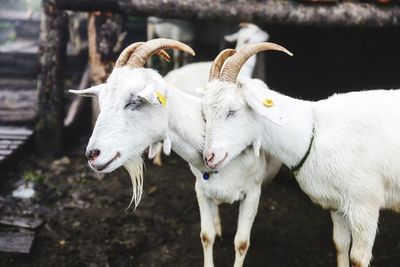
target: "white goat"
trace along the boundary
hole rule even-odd
[[[400,205],[400,90],[377,90],[339,94],[317,102],[304,101],[285,96],[269,89],[265,84],[258,80],[246,79],[236,80],[238,71],[248,57],[260,51],[272,49],[283,51],[290,54],[286,49],[269,43],[247,46],[226,60],[224,67],[215,80],[208,84],[203,104],[203,110],[207,121],[206,128],[205,154],[209,166],[217,165],[222,168],[243,151],[250,143],[258,143],[292,170],[302,190],[316,203],[330,210],[333,223],[333,238],[337,251],[337,266],[344,267],[366,267],[370,264],[380,209],[385,208],[399,211]]]
[[[196,178],[195,189],[200,209],[201,225],[201,238],[204,254],[204,266],[208,267],[213,266],[213,245],[216,235],[222,236],[218,207],[219,202],[230,203],[240,200],[240,205],[237,231],[234,242],[236,251],[235,266],[242,266],[246,254],[250,244],[250,231],[257,212],[262,182],[271,180],[279,170],[281,163],[263,152],[259,154],[259,146],[250,146],[246,149],[228,165],[217,172],[210,171],[203,163],[202,152],[204,145],[204,123],[201,111],[201,99],[187,94],[166,83],[160,75],[154,70],[142,67],[150,56],[157,52],[166,57],[162,49],[175,48],[194,54],[191,48],[177,41],[162,39],[155,39],[142,44],[134,44],[125,49],[120,56],[113,71],[105,84],[79,91],[70,91],[82,95],[95,95],[99,96],[100,113],[87,148],[88,163],[95,171],[110,172],[121,166],[127,168],[133,182],[135,206],[138,205],[142,190],[142,167],[141,155],[149,145],[151,154],[154,149],[154,144],[164,140],[164,152],[168,154],[171,148],[189,163],[191,169]]]
[[[178,69],[176,69],[168,73],[164,78],[168,83],[194,96],[202,96],[198,90],[205,87],[208,81],[208,75],[213,62],[209,61],[210,62],[199,62],[186,65]],[[249,23],[240,23],[239,27],[240,27],[239,31],[230,35],[225,35],[225,40],[232,42],[236,42],[236,49],[240,49],[247,44],[257,43],[267,41],[269,37],[268,33],[259,28],[257,25]],[[256,64],[256,56],[253,56],[245,63],[240,72],[239,77],[251,77]],[[154,152],[154,158],[153,163],[158,166],[162,166],[161,149],[162,145],[160,143],[155,154]]]
[[[212,65],[212,61],[208,61],[206,62],[202,62],[192,63],[170,72],[165,76],[165,80],[170,84],[193,95],[200,96],[196,89],[204,87],[207,84],[209,71]],[[249,23],[241,23],[239,31],[233,34],[225,36],[225,40],[232,42],[236,41],[236,45],[235,49],[239,49],[248,44],[263,42],[269,39],[268,33],[259,28],[257,25]],[[240,77],[251,77],[256,64],[256,56],[249,59],[243,67],[240,73]]]
[[[192,23],[186,20],[174,19],[166,19],[152,16],[147,18],[147,40],[151,40],[157,37],[162,38],[167,38],[177,40],[188,44],[192,44],[194,39],[194,31]],[[180,65],[179,65],[181,53],[179,50],[174,50],[173,55],[174,69],[177,69]],[[189,59],[187,54],[182,54],[182,63],[183,65],[187,64]],[[148,66],[152,68],[151,59],[149,59]]]

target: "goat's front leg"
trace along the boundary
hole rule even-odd
[[[246,196],[240,203],[239,211],[238,226],[234,242],[235,248],[235,258],[234,267],[239,267],[243,266],[244,260],[247,252],[250,245],[250,236],[251,230],[258,208],[261,190],[261,184],[250,191]]]
[[[376,234],[379,215],[379,206],[371,207],[373,206],[357,206],[351,208],[351,212],[349,215],[349,219],[352,237],[352,247],[350,253],[350,259],[352,267],[368,267],[372,256],[372,250],[375,239]]]
[[[213,213],[213,209],[218,208],[213,206],[217,204],[214,202],[205,195],[199,184],[197,179],[195,187],[200,212],[201,226],[200,238],[202,243],[204,256],[204,267],[214,267],[213,258],[213,246],[215,239],[216,231],[214,225]]]
[[[215,227],[216,235],[220,238],[222,238],[222,229],[220,217],[218,205],[215,203],[214,202],[211,206],[212,211],[213,215],[214,227]]]
[[[349,267],[350,265],[349,258],[349,254],[351,242],[351,232],[349,223],[346,217],[343,216],[335,211],[331,211],[331,216],[333,224],[333,238],[334,244],[336,248],[337,254],[337,267]]]

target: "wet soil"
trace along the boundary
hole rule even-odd
[[[9,214],[32,214],[45,220],[45,224],[36,231],[36,238],[30,255],[0,254],[0,266],[14,267],[37,266],[88,266],[92,267],[113,266],[189,266],[194,267],[203,265],[202,249],[199,237],[199,213],[194,191],[194,179],[186,163],[175,155],[164,159],[164,165],[160,167],[153,166],[150,162],[146,162],[146,172],[144,186],[146,194],[136,211],[125,211],[129,203],[131,195],[130,179],[124,169],[102,177],[90,171],[84,158],[84,141],[81,146],[69,149],[64,158],[54,161],[46,161],[29,156],[2,175],[2,182],[0,200],[0,215]],[[264,186],[258,213],[251,235],[251,245],[244,266],[271,266],[275,267],[318,266],[335,266],[335,250],[331,240],[331,225],[329,212],[311,203],[307,196],[302,193],[294,179],[286,169],[282,169],[271,185]],[[400,257],[400,216],[389,212],[382,212],[379,231],[375,245],[373,266],[399,267]],[[234,258],[233,240],[235,234],[238,205],[220,205],[223,233],[223,239],[216,242],[214,252],[215,266],[232,266]],[[35,179],[36,196],[29,200],[20,200],[12,198],[10,194],[15,187],[16,178],[25,176],[33,171]]]

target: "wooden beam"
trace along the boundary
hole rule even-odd
[[[28,254],[30,251],[35,236],[33,232],[21,232],[17,233],[11,232],[7,232],[3,233],[0,233],[0,251],[4,252],[17,253]]]
[[[67,34],[67,17],[66,12],[59,9],[49,1],[43,1],[43,7],[44,13],[42,16],[41,31],[39,41],[39,70],[37,86],[38,96],[38,108],[36,128],[35,143],[38,152],[43,155],[50,156],[57,156],[61,154],[63,147],[63,130],[64,108],[64,70],[66,54]]]
[[[88,24],[88,43],[89,57],[90,77],[92,82],[96,85],[104,83],[112,71],[114,65],[114,61],[116,57],[115,52],[115,48],[119,46],[121,41],[121,36],[123,36],[122,29],[122,21],[120,16],[107,12],[95,12],[89,13]],[[92,122],[93,126],[100,112],[97,98],[92,98]]]
[[[75,11],[86,11],[90,12],[95,11],[118,12],[121,12],[118,0],[51,0],[52,3],[56,5],[61,9],[63,9]]]
[[[400,27],[400,6],[396,5],[382,5],[366,3],[352,2],[342,2],[335,4],[326,5],[322,4],[306,4],[293,1],[271,0],[250,0],[246,1],[238,0],[165,0],[161,1],[157,0],[116,0],[112,2],[108,0],[103,3],[99,0],[51,0],[59,6],[66,9],[85,11],[110,11],[142,16],[154,16],[180,18],[236,22],[246,21],[261,24],[298,25],[317,26],[315,27],[328,26],[338,26],[342,27],[359,26],[381,27],[392,26]]]
[[[31,217],[13,216],[2,216],[4,217],[0,217],[0,224],[11,226],[26,228],[34,230],[43,224],[43,220],[36,218]]]

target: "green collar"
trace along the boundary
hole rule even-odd
[[[310,141],[308,148],[305,154],[299,163],[290,169],[294,176],[297,176],[301,168],[305,162],[309,155],[310,154],[314,139],[315,133],[315,125],[313,125],[311,138]]]

